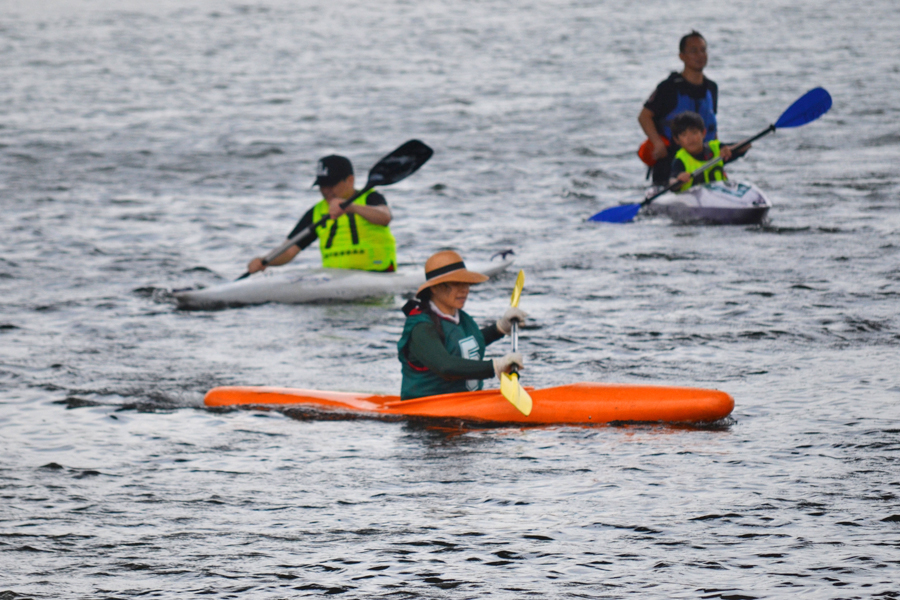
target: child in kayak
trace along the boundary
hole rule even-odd
[[[732,159],[732,146],[722,145],[718,139],[703,142],[706,135],[706,128],[702,117],[696,112],[686,111],[677,115],[673,120],[671,128],[674,140],[680,147],[672,161],[670,186],[679,181],[685,184],[676,190],[680,192],[686,191],[696,182],[691,180],[691,173],[713,158],[721,156],[723,161],[708,169],[703,173],[701,182],[721,181],[727,179],[724,169],[724,164]]]
[[[509,371],[514,366],[524,368],[521,353],[510,353],[500,359],[484,360],[485,347],[510,333],[513,318],[523,323],[528,314],[516,307],[509,307],[497,322],[479,329],[474,320],[462,309],[466,302],[470,286],[488,280],[487,276],[466,270],[462,257],[454,251],[443,251],[435,254],[426,261],[425,268],[426,282],[419,288],[415,299],[409,301],[402,309],[407,317],[398,346],[398,353],[402,366],[401,400],[435,395],[480,390],[483,386],[483,380]]]

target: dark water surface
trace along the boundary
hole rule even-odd
[[[0,598],[296,598],[340,593],[347,598],[900,598],[900,176],[900,56],[895,48],[900,22],[894,2],[699,2],[525,2],[173,2],[54,0],[0,6]],[[512,246],[528,276],[522,306],[534,316],[521,341],[531,385],[608,381],[715,387],[736,397],[733,421],[714,428],[630,427],[453,430],[400,422],[306,420],[288,412],[206,411],[202,394],[217,384],[259,384],[396,393],[401,379],[394,346],[402,325],[401,298],[352,305],[264,306],[207,313],[176,311],[165,289],[232,280],[251,257],[274,247],[316,197],[309,189],[317,156],[336,151],[349,155],[362,173],[382,155],[412,136],[426,140],[437,152],[422,172],[387,190],[402,263],[420,265],[432,251],[452,245],[474,260]],[[836,104],[820,121],[761,140],[730,175],[759,184],[775,202],[768,227],[674,226],[661,218],[620,226],[583,223],[585,216],[641,194],[643,171],[633,152],[642,139],[635,117],[652,87],[679,64],[676,39],[695,26],[710,40],[709,75],[720,84],[720,133],[728,141],[762,130],[809,87],[826,86]],[[513,273],[475,289],[467,307],[480,321],[497,316],[507,302]]]

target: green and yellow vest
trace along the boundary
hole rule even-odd
[[[330,220],[320,227],[316,227],[316,234],[319,239],[319,246],[322,257],[322,266],[327,268],[354,269],[372,271],[381,271],[392,270],[396,265],[396,247],[395,240],[388,226],[376,225],[355,214],[343,214],[335,220]],[[313,208],[313,223],[317,223],[329,214],[329,205],[327,200],[323,199]],[[354,200],[353,204],[364,205],[371,190]]]
[[[481,390],[483,386],[483,380],[446,380],[429,369],[412,361],[408,355],[407,349],[413,328],[422,323],[426,323],[429,327],[433,327],[434,323],[429,314],[417,307],[409,311],[398,346],[398,356],[402,366],[401,400],[444,394]],[[460,324],[443,319],[438,319],[442,329],[442,338],[449,354],[472,360],[483,360],[486,346],[484,337],[474,320],[465,311],[459,310]]]
[[[720,140],[712,140],[705,145],[712,151],[712,156],[707,160],[702,161],[697,159],[683,148],[679,148],[672,161],[680,159],[684,165],[686,172],[692,173],[713,158],[720,156],[721,152],[720,144]],[[721,181],[727,179],[722,162],[712,166],[703,173],[703,183],[709,183],[712,181]],[[695,182],[690,180],[678,189],[679,193],[685,191],[691,187]]]

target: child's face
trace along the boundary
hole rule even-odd
[[[698,154],[702,151],[704,138],[706,134],[706,130],[700,130],[693,128],[689,128],[677,136],[675,136],[675,140],[678,145],[684,148],[691,154]]]

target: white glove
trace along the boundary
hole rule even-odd
[[[524,364],[522,355],[517,352],[510,353],[501,358],[497,358],[493,359],[493,365],[496,377],[500,378],[501,373],[509,373],[512,367],[516,366],[519,370],[524,369]]]
[[[512,324],[512,320],[518,320],[520,324],[523,324],[528,314],[517,307],[510,306],[505,312],[501,318],[497,320],[496,325],[499,331],[505,335],[510,335]]]

